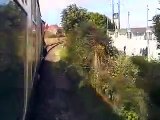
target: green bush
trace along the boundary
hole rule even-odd
[[[129,57],[122,56],[118,56],[118,57],[115,62],[114,69],[112,76],[115,77],[122,75],[125,77],[132,77],[133,79],[137,77],[139,70],[137,66],[133,64],[133,63]]]
[[[142,89],[136,86],[136,81],[141,80],[141,76],[138,75],[145,69],[139,67],[138,62],[143,66],[145,63],[145,59],[141,58],[130,58],[119,54],[116,48],[111,45],[111,39],[100,29],[95,25],[89,22],[83,23],[85,22],[78,22],[78,26],[68,32],[66,36],[67,38],[67,60],[71,65],[76,67],[74,69],[71,67],[66,75],[72,79],[76,79],[80,77],[74,72],[78,70],[78,74],[82,75],[83,79],[87,81],[86,84],[80,85],[84,87],[90,86],[94,91],[97,95],[91,95],[91,92],[87,92],[87,89],[83,89],[83,93],[81,93],[84,98],[85,105],[88,111],[93,111],[92,115],[94,115],[92,104],[93,105],[97,103],[92,103],[92,99],[93,101],[99,94],[99,99],[108,98],[103,101],[111,104],[112,110],[114,106],[119,112],[116,112],[118,116],[120,114],[123,120],[146,120],[147,108],[145,99],[146,95]],[[100,115],[103,114],[107,120],[107,113],[102,106],[97,104],[94,109],[98,111],[96,112],[95,120],[101,119]],[[121,109],[121,106],[124,106],[125,109]]]
[[[139,117],[137,113],[131,110],[126,110],[125,107],[122,107],[120,113],[120,114],[122,118],[122,120],[139,120]]]
[[[121,108],[119,107],[124,105],[127,109],[129,113],[127,114],[130,114],[130,111],[137,113],[138,117],[139,115],[141,119],[144,120],[146,119],[147,111],[147,103],[145,99],[146,95],[142,89],[136,87],[136,81],[140,79],[138,75],[139,71],[138,66],[133,64],[132,60],[130,58],[123,56],[118,56],[118,58],[116,59],[112,59],[114,60],[114,64],[111,66],[109,66],[113,69],[107,69],[105,73],[101,75],[99,75],[99,77],[97,80],[93,81],[96,86],[95,90],[96,89],[98,89],[99,93],[103,95],[108,97],[110,101],[112,101],[117,109],[119,109]],[[130,116],[129,118],[126,119],[130,119]],[[111,71],[109,72],[108,70],[109,70]]]

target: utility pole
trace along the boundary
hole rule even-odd
[[[112,21],[114,24],[114,0],[112,0]]]
[[[128,31],[130,28],[130,12],[128,10]]]
[[[148,28],[148,15],[149,9],[147,4],[147,6],[147,30]]]
[[[148,25],[148,15],[149,9],[147,4],[147,24],[146,31],[147,43],[147,58],[149,61],[149,38]]]
[[[118,26],[119,28],[117,29],[120,29],[120,8],[121,4],[120,6],[120,0],[118,0]]]

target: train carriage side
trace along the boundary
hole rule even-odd
[[[1,41],[0,48],[0,107],[0,120],[20,120],[24,119],[27,107],[28,100],[32,89],[33,83],[40,60],[42,43],[41,26],[41,20],[39,4],[39,0],[0,0],[0,43]]]

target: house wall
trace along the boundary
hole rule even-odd
[[[118,35],[117,39],[115,36],[116,35],[111,35],[111,36],[113,40],[113,44],[118,50],[123,51],[124,51],[124,46],[126,46],[126,55],[132,56],[132,52],[135,55],[142,56],[142,53],[140,53],[140,50],[144,48],[144,50],[147,46],[147,40],[144,39],[144,35],[140,36],[133,36],[133,35],[132,33],[132,38],[130,39],[127,38],[127,35]],[[158,53],[160,52],[156,49],[157,47],[157,40],[154,39],[154,36],[152,36],[152,40],[149,40],[149,57],[153,59],[157,59],[159,58]]]

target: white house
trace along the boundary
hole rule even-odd
[[[113,44],[118,50],[123,51],[124,51],[124,47],[125,49],[126,55],[132,56],[133,55],[137,55],[139,56],[146,55],[146,57],[148,52],[149,58],[154,59],[159,59],[160,53],[160,45],[158,45],[156,38],[153,32],[153,28],[151,27],[150,26],[147,30],[145,27],[140,27],[142,28],[136,28],[124,29],[120,29],[115,31],[114,34],[110,34],[113,40]],[[146,49],[150,48],[149,49],[149,50]],[[147,38],[148,36],[148,40]]]

